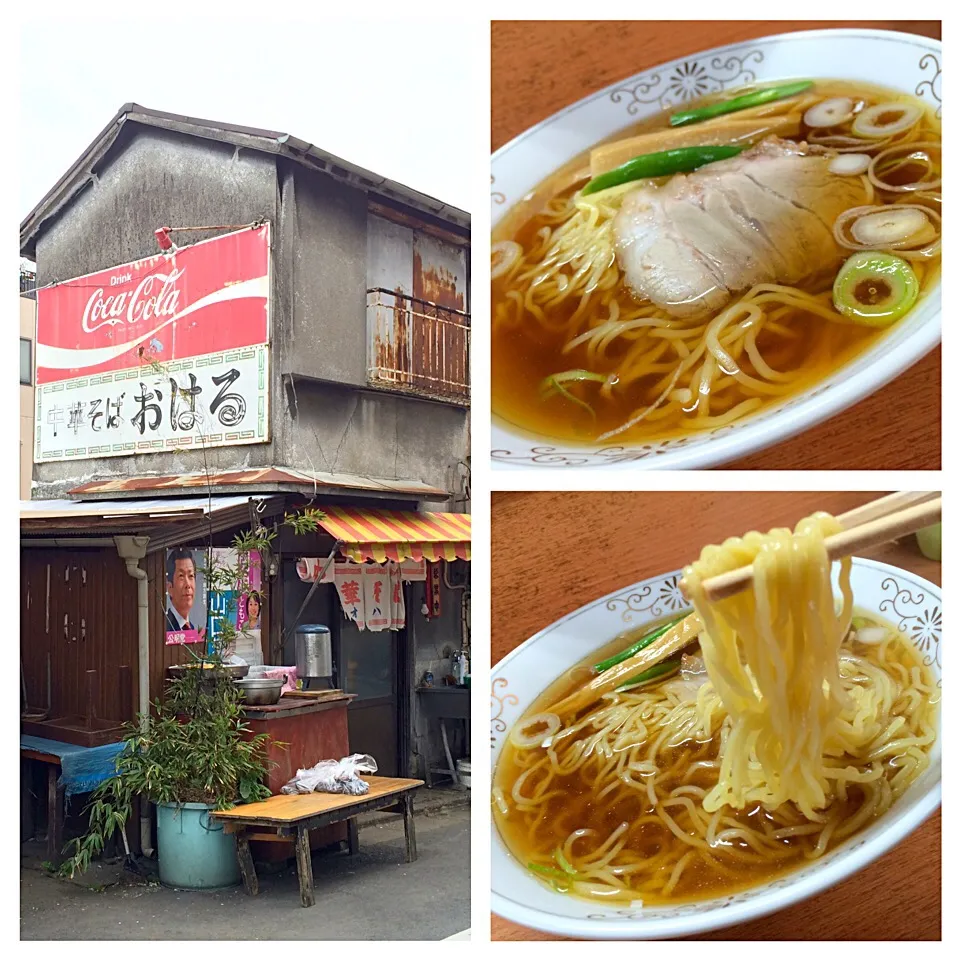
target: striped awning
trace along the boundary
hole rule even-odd
[[[371,560],[380,563],[390,560],[398,562],[406,559],[435,561],[439,560],[470,559],[471,522],[470,515],[454,513],[427,513],[333,506],[324,506],[320,508],[325,516],[320,525],[334,537],[343,541],[340,553],[356,562]]]

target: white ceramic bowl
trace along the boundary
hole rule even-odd
[[[919,826],[940,804],[941,752],[939,739],[932,750],[930,766],[884,816],[812,864],[740,893],[676,906],[619,909],[556,893],[538,881],[512,857],[492,823],[492,910],[511,921],[551,933],[590,939],[663,939],[691,935],[754,919],[797,902],[831,887],[884,854]],[[510,727],[550,683],[605,641],[625,629],[661,618],[687,606],[678,588],[679,570],[612,593],[552,624],[509,654],[492,671],[491,704],[491,740],[494,768]],[[855,558],[851,578],[856,605],[893,623],[914,643],[940,682],[941,672],[941,589],[909,572],[872,560]]]
[[[920,36],[875,30],[841,29],[784,34],[718,48],[667,63],[602,90],[557,113],[500,148],[492,158],[492,224],[555,169],[597,143],[629,125],[686,100],[749,83],[812,77],[868,81],[913,94],[941,109],[941,43]],[[591,446],[532,437],[494,419],[491,438],[493,464],[504,467],[584,467],[595,466],[666,469],[711,467],[764,448],[814,426],[876,391],[932,350],[940,340],[940,287],[939,282],[909,315],[871,349],[810,390],[740,422],[702,434],[635,445]]]

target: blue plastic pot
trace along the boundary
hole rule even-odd
[[[159,803],[157,807],[157,842],[160,882],[167,886],[185,889],[215,889],[239,884],[240,878],[235,836],[224,832],[223,825],[211,820],[210,813],[216,807],[199,803]]]

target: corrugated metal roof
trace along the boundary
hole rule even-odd
[[[41,546],[108,546],[113,537],[124,533],[149,536],[148,552],[183,542],[193,542],[217,532],[250,524],[254,509],[265,520],[284,512],[284,496],[252,497],[248,495],[127,500],[104,500],[85,502],[59,499],[20,501],[20,545]]]
[[[340,490],[347,492],[361,491],[368,496],[408,497],[435,501],[448,499],[450,493],[417,480],[374,478],[348,474],[330,473],[276,466],[210,473],[203,473],[155,476],[138,476],[89,481],[69,491],[70,495],[80,498],[98,498],[108,496],[133,497],[147,491],[171,495],[180,494],[188,489],[214,487],[221,496],[233,488],[248,493],[255,489],[266,492],[322,492],[327,494]]]
[[[70,518],[93,517],[107,519],[127,517],[161,516],[165,519],[204,515],[247,504],[251,498],[247,496],[227,497],[192,497],[174,501],[169,499],[147,499],[116,501],[102,500],[94,502],[82,502],[61,499],[20,501],[20,520],[52,520]]]
[[[388,198],[464,230],[470,230],[470,216],[467,212],[351,163],[286,133],[200,119],[154,110],[132,102],[125,104],[82,154],[21,223],[20,232],[21,255],[35,257],[36,238],[44,221],[70,202],[78,191],[85,188],[98,161],[112,145],[126,122],[138,123],[286,157],[304,166],[377,195]]]

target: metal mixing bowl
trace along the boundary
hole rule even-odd
[[[256,678],[254,679],[239,679],[234,681],[235,685],[239,687],[248,706],[274,705],[280,700],[285,679]]]
[[[181,676],[188,670],[203,669],[204,679],[212,681],[217,676],[237,679],[245,677],[249,671],[249,665],[222,665],[218,667],[209,666],[205,668],[192,663],[171,665],[167,669],[169,674],[173,676]]]

